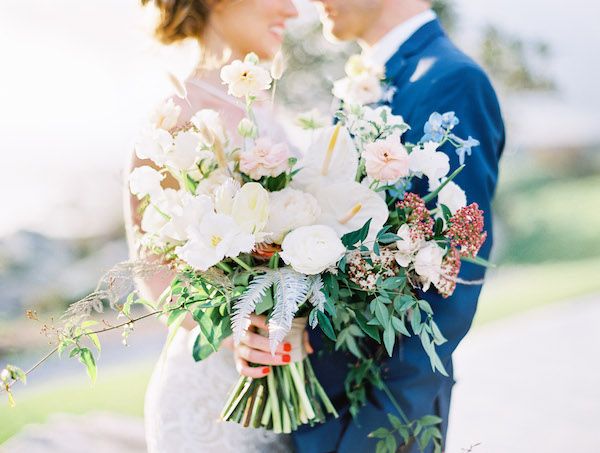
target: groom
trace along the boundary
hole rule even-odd
[[[480,143],[465,160],[466,166],[456,179],[457,184],[465,190],[469,203],[476,202],[485,213],[485,227],[489,236],[479,256],[488,258],[492,244],[491,202],[495,191],[499,161],[505,141],[503,120],[494,90],[483,70],[448,39],[429,2],[425,0],[318,0],[323,10],[324,29],[340,40],[358,40],[366,55],[374,62],[385,66],[387,79],[396,90],[390,104],[394,114],[401,115],[412,128],[405,136],[406,141],[415,143],[422,138],[424,126],[431,113],[454,111],[461,122],[454,130],[458,137],[475,137]],[[442,434],[446,436],[452,385],[452,353],[468,331],[475,313],[481,286],[459,284],[453,296],[445,300],[432,290],[420,295],[432,304],[436,322],[448,341],[437,349],[450,378],[432,371],[429,360],[417,336],[402,339],[401,346],[383,366],[384,378],[410,420],[434,413],[442,418]],[[339,419],[333,419],[324,424],[299,430],[294,436],[296,450],[303,453],[338,452],[347,453],[374,452],[376,441],[366,436],[378,427],[388,425],[386,413],[396,413],[390,401],[382,392],[370,388],[369,403],[362,409],[354,422],[345,409],[343,381],[351,358],[343,354],[322,351],[312,356],[315,371],[327,392],[342,411]],[[464,263],[460,277],[465,280],[481,280],[485,274],[483,268]],[[453,148],[441,149],[449,155],[451,168],[459,167],[459,159]],[[311,342],[318,352],[322,343],[318,335],[312,334]],[[414,444],[402,446],[401,451],[418,452],[418,447]],[[424,194],[427,188],[417,184],[412,190]]]

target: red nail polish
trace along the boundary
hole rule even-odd
[[[268,367],[264,367],[262,370],[263,374],[265,374],[265,375],[269,373],[270,372],[270,368]]]
[[[286,354],[284,354],[282,358],[282,359],[284,363],[288,363],[292,360],[291,359],[290,355]]]
[[[285,343],[283,346],[284,351],[286,352],[290,352],[292,348],[291,344],[289,343]]]

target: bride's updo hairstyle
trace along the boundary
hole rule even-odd
[[[215,4],[217,0],[141,0],[143,5],[153,3],[159,11],[160,17],[155,33],[158,40],[164,44],[172,44],[190,38],[198,40],[202,37],[209,18],[211,6]]]

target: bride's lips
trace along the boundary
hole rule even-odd
[[[285,30],[285,26],[281,24],[277,24],[269,27],[269,32],[280,41],[282,41]]]

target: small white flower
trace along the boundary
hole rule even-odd
[[[185,245],[174,249],[178,256],[194,268],[204,271],[217,264],[226,257],[236,257],[242,253],[250,253],[255,244],[254,236],[243,231],[232,217],[220,214],[209,214],[196,226],[191,226],[187,232],[190,239]]]
[[[311,194],[287,187],[279,192],[270,192],[270,203],[269,216],[265,231],[270,232],[270,238],[274,243],[281,244],[286,234],[293,230],[302,226],[307,226],[313,224],[320,215],[321,210],[317,201]]]
[[[449,209],[452,214],[454,214],[460,209],[466,207],[467,203],[467,200],[465,192],[458,185],[452,181],[449,181],[439,193],[437,198],[437,202],[438,206],[445,205]]]
[[[450,169],[449,158],[445,153],[437,151],[439,144],[434,142],[427,142],[421,147],[415,147],[409,155],[410,171],[420,176],[427,176],[430,186],[434,186],[439,180],[447,175]]]
[[[303,129],[308,130],[319,129],[331,124],[331,118],[323,114],[316,108],[309,111],[299,114],[296,118],[295,123]]]
[[[311,226],[305,226],[295,229],[286,236],[282,244],[282,251],[280,255],[286,264],[290,265],[295,271],[308,275],[313,275],[318,274],[335,265],[345,253],[345,248],[335,231],[330,227],[322,225],[313,225]]]
[[[172,146],[173,140],[170,133],[163,129],[149,128],[142,131],[141,135],[135,144],[135,151],[138,158],[143,159],[150,159],[158,166],[163,166],[166,159],[166,155]]]
[[[212,146],[216,138],[222,144],[227,143],[227,134],[223,123],[221,117],[217,111],[210,109],[203,109],[194,114],[190,121],[200,132],[200,136],[203,143],[207,146]]]
[[[151,121],[154,127],[160,129],[169,130],[175,127],[181,113],[181,107],[175,104],[170,97],[168,100],[158,106],[151,117]]]
[[[242,137],[247,138],[254,138],[258,135],[258,130],[255,124],[251,120],[247,118],[243,118],[238,125],[238,132]]]
[[[160,182],[164,179],[164,175],[161,174],[153,168],[148,166],[135,167],[129,177],[129,185],[131,193],[135,195],[140,199],[144,198],[147,194],[153,198],[159,196],[162,190]]]
[[[7,369],[3,369],[0,373],[0,381],[5,382],[5,383],[9,381],[12,377],[12,376],[11,372]]]
[[[232,206],[232,215],[235,220],[243,231],[253,234],[262,232],[268,220],[269,212],[269,193],[258,183],[251,182],[243,185],[239,191],[235,195]]]
[[[424,241],[415,241],[411,236],[410,228],[408,224],[403,224],[396,234],[402,239],[396,242],[397,250],[395,257],[397,263],[403,267],[408,267],[414,258],[415,255],[422,245]]]
[[[437,285],[441,277],[441,268],[445,250],[438,245],[433,241],[429,241],[418,251],[414,261],[415,272],[420,276],[424,291],[428,290],[431,284]]]
[[[228,93],[236,97],[256,97],[260,92],[270,89],[272,79],[269,72],[250,61],[245,61],[235,60],[230,64],[223,67],[220,74],[224,83],[228,85]]]
[[[380,100],[383,94],[381,83],[379,78],[368,73],[364,73],[356,78],[351,78],[347,77],[334,82],[333,91],[333,95],[348,104],[355,104],[364,105],[374,103]]]
[[[273,59],[271,66],[271,71],[270,69],[271,77],[275,80],[280,80],[282,77],[285,70],[285,61],[282,52],[278,51]]]

